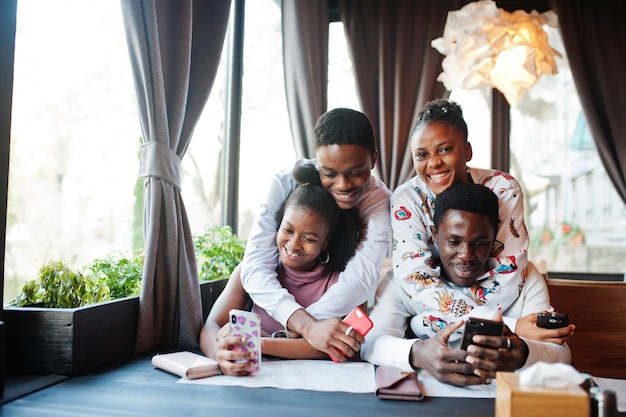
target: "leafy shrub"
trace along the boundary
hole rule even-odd
[[[234,268],[242,261],[245,248],[245,241],[232,232],[232,228],[228,226],[208,228],[205,233],[194,235],[193,239],[198,269],[199,280],[214,280],[229,277]]]
[[[108,287],[92,277],[84,276],[81,272],[71,270],[64,262],[48,262],[41,267],[37,278],[24,284],[22,290],[10,304],[20,306],[36,304],[40,304],[44,307],[59,308],[73,308],[88,304],[96,303],[110,299],[110,293]]]
[[[95,259],[85,267],[86,274],[92,277],[110,289],[110,295],[111,299],[116,299],[140,294],[144,260],[145,257],[143,253],[137,253],[129,257],[126,257],[120,253],[116,255],[109,255],[104,258]]]
[[[81,306],[139,294],[141,289],[141,282],[143,274],[144,253],[136,253],[128,257],[119,253],[94,260],[83,268],[84,273],[71,270],[64,262],[48,262],[40,269],[37,279],[25,283],[21,291],[10,304],[15,306],[40,305],[50,308],[73,308]],[[208,228],[205,233],[194,235],[193,239],[200,280],[214,280],[228,277],[242,259],[245,249],[245,241],[233,233],[230,226]]]

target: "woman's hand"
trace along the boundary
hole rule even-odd
[[[537,321],[537,313],[532,313],[522,318],[518,319],[516,324],[515,333],[520,336],[525,338],[542,342],[546,342],[560,344],[567,342],[571,336],[573,336],[575,328],[575,324],[570,324],[567,326],[562,328],[548,329],[539,327],[536,325]]]
[[[240,347],[244,347],[248,341],[245,337],[233,336],[229,336],[229,325],[225,324],[217,333],[217,348],[215,356],[221,372],[225,375],[238,376],[250,375],[255,361],[259,360],[253,352],[241,350]]]

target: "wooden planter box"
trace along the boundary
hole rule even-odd
[[[7,347],[6,360],[8,370],[23,373],[73,375],[78,375],[125,357],[129,357],[134,353],[139,303],[139,297],[136,296],[74,308],[12,307],[5,307],[4,314]]]
[[[12,372],[42,374],[79,375],[104,365],[134,355],[139,305],[139,296],[126,298],[74,308],[12,307],[4,307],[4,319],[6,331],[6,359],[7,369]],[[207,316],[215,301],[227,283],[227,279],[200,282],[203,313],[203,321]]]

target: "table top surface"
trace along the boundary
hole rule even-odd
[[[420,402],[380,400],[372,393],[362,394],[339,392],[322,392],[302,390],[285,390],[273,388],[256,388],[178,384],[178,377],[157,369],[150,362],[151,355],[140,355],[129,361],[84,375],[66,379],[56,384],[0,406],[0,416],[151,416],[247,416],[263,417],[298,416],[306,417],[339,415],[344,416],[391,416],[395,417],[420,415],[434,417],[440,416],[461,415],[468,417],[494,416],[495,399],[445,398],[427,398]]]

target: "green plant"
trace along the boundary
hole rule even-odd
[[[90,276],[84,276],[81,272],[72,270],[64,263],[51,261],[43,265],[40,270],[37,278],[24,284],[22,290],[11,303],[11,305],[22,306],[36,304],[41,304],[45,307],[54,308],[74,308],[82,305],[96,303],[110,299],[109,287]]]
[[[92,277],[96,280],[110,289],[110,295],[111,299],[116,299],[140,294],[143,271],[143,266],[145,257],[143,253],[136,253],[128,257],[119,252],[118,254],[111,254],[104,258],[95,259],[84,268],[86,275]]]
[[[50,308],[73,308],[89,304],[140,294],[145,254],[139,252],[127,257],[119,253],[94,260],[83,268],[84,273],[72,270],[62,261],[45,263],[40,270],[37,278],[24,284],[21,291],[9,304],[15,306],[40,305]],[[245,249],[245,241],[234,234],[229,226],[210,228],[204,233],[194,235],[193,239],[200,280],[215,280],[228,277],[242,259]]]
[[[228,226],[208,228],[205,233],[194,235],[193,240],[198,268],[199,280],[214,280],[229,277],[234,268],[242,261],[245,248],[245,241],[232,232],[232,228]]]

